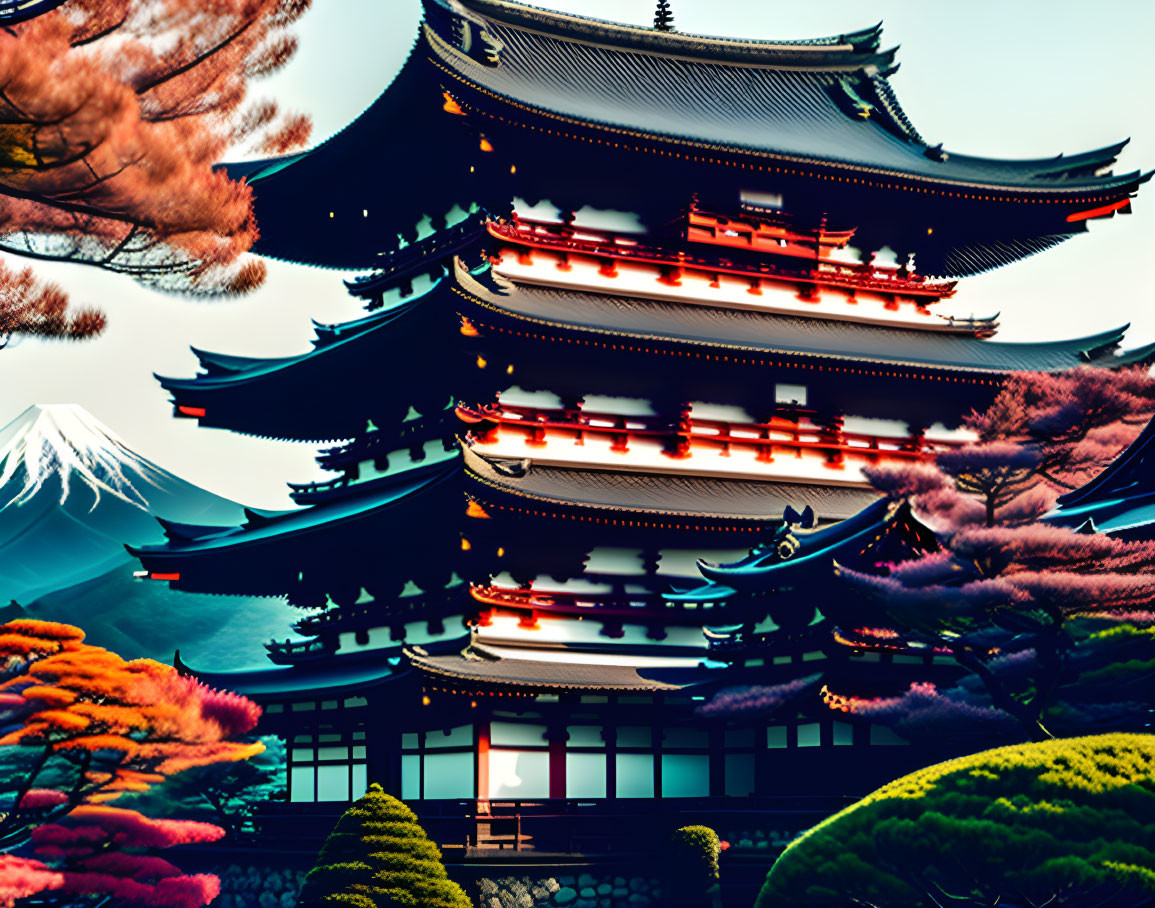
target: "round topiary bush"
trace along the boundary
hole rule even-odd
[[[307,876],[299,903],[302,908],[391,908],[395,906],[419,906],[423,908],[472,908],[470,901],[460,886],[448,879],[439,849],[428,839],[415,814],[400,801],[385,793],[380,785],[372,784],[366,794],[345,811],[322,848],[315,866]]]
[[[896,780],[813,828],[789,846],[772,867],[755,908],[873,906],[877,908],[1010,905],[1019,906],[1131,906],[1155,902],[1155,735],[1114,734],[1003,747],[935,765]]]

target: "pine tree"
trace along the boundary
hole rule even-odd
[[[673,25],[674,19],[669,0],[657,0],[657,5],[654,20],[654,28],[663,31],[674,31]]]
[[[299,904],[303,908],[382,908],[400,905],[418,905],[424,908],[471,908],[471,903],[461,887],[449,880],[436,845],[429,840],[410,809],[374,783],[365,795],[344,813],[323,846],[315,866],[307,876]]]

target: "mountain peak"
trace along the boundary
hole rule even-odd
[[[122,439],[85,409],[77,404],[37,404],[30,407],[0,431],[0,485],[9,500],[0,502],[0,509],[25,503],[42,490],[49,478],[58,477],[60,485],[60,504],[66,501],[75,482],[93,492],[93,510],[103,494],[110,494],[147,512],[148,501],[141,489],[155,484],[165,474],[149,461],[131,450]],[[23,479],[14,483],[15,491],[11,494],[8,485],[13,479]]]

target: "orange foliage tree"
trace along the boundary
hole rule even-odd
[[[0,251],[34,259],[84,263],[127,275],[159,289],[209,294],[246,292],[263,282],[263,264],[243,257],[257,237],[249,187],[213,166],[229,149],[246,145],[259,154],[279,154],[306,143],[311,125],[305,116],[281,113],[271,100],[248,100],[249,82],[282,68],[297,47],[290,28],[309,6],[309,0],[71,0],[60,8],[0,30]],[[77,336],[76,320],[93,332],[100,325],[83,315],[70,319],[40,317],[57,311],[61,294],[27,294],[22,304],[5,303],[3,287],[20,287],[0,274],[0,333],[21,332]]]
[[[83,632],[72,626],[32,620],[17,620],[0,626],[0,908],[29,892],[52,891],[68,898],[79,893],[105,893],[127,903],[202,906],[216,895],[211,880],[183,876],[166,861],[137,853],[139,849],[218,839],[224,832],[213,825],[175,820],[151,820],[136,812],[103,805],[127,791],[142,791],[185,769],[247,759],[263,751],[263,745],[232,740],[254,728],[260,708],[240,695],[214,690],[152,659],[127,661],[105,649],[83,643]],[[171,896],[162,898],[158,886]]]

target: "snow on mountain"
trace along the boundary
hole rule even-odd
[[[87,581],[122,566],[130,571],[132,562],[122,545],[164,541],[156,516],[183,523],[226,525],[242,521],[242,507],[177,477],[132,450],[122,439],[80,406],[66,404],[33,406],[0,430],[0,603],[14,598],[22,602]]]
[[[102,493],[108,493],[147,511],[148,499],[137,486],[155,487],[164,474],[161,470],[134,452],[114,433],[83,408],[74,404],[33,405],[0,432],[0,487],[8,493],[8,483],[19,476],[22,480],[12,497],[0,502],[0,508],[24,504],[42,491],[48,478],[55,476],[60,480],[60,504],[65,504],[74,479],[95,493],[90,511],[99,504]]]

